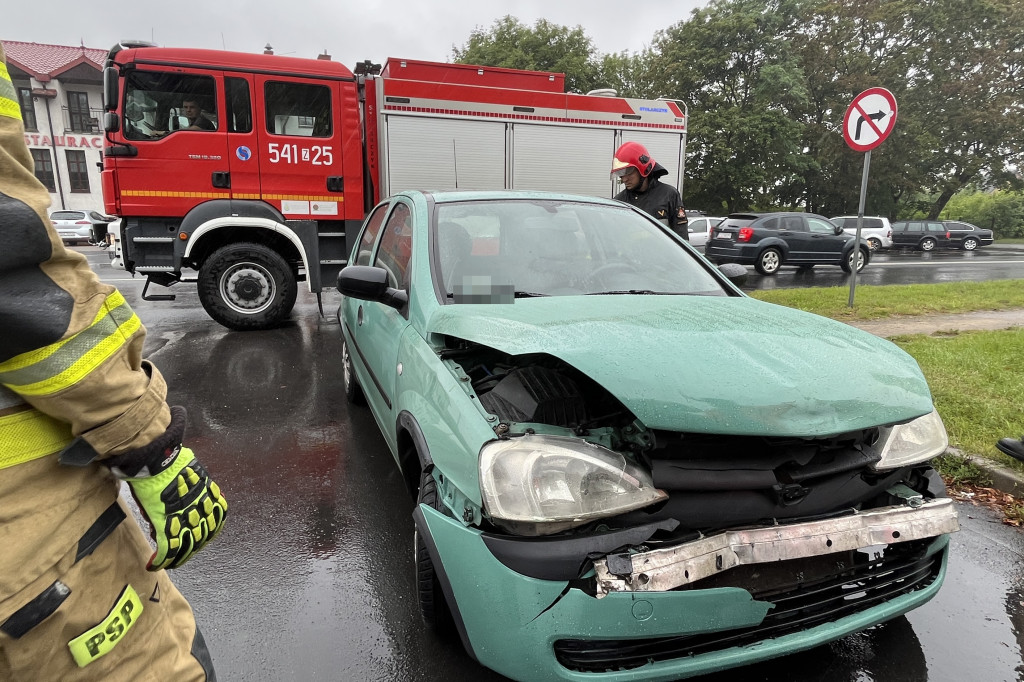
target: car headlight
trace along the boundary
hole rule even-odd
[[[480,460],[480,482],[484,508],[495,524],[520,535],[546,535],[588,523],[593,520],[641,508],[667,498],[666,494],[654,487],[650,473],[618,453],[579,439],[555,436],[528,435],[483,445]]]
[[[894,469],[926,461],[945,452],[948,446],[948,437],[942,421],[937,412],[932,412],[907,423],[879,429],[879,439],[866,451],[880,454],[880,460],[874,465],[874,469]]]

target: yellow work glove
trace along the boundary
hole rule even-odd
[[[181,445],[186,417],[184,407],[171,407],[171,423],[166,432],[149,445],[111,458],[105,461],[116,476],[127,482],[141,510],[152,526],[152,534],[158,548],[147,563],[147,570],[154,571],[180,567],[219,533],[224,524],[228,505],[218,486],[211,478],[190,449]]]
[[[179,446],[172,462],[164,470],[153,476],[125,479],[141,509],[153,527],[153,535],[158,547],[146,567],[152,571],[179,567],[217,535],[223,527],[228,505],[218,486],[210,477],[189,448]]]

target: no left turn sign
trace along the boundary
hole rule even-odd
[[[866,90],[855,97],[845,113],[843,125],[844,140],[855,151],[867,152],[881,144],[891,132],[897,116],[897,105],[894,95],[885,88],[876,87]]]

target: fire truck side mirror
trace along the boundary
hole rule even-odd
[[[107,67],[103,69],[103,100],[104,110],[109,112],[116,110],[118,103],[118,70],[114,67]]]
[[[119,129],[119,119],[116,113],[109,111],[104,113],[103,120],[103,128],[105,132],[117,132]]]

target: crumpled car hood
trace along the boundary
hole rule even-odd
[[[818,316],[748,298],[684,296],[622,296],[520,298],[513,304],[443,306],[427,321],[427,331],[460,338],[514,355],[546,353],[565,361],[608,389],[649,428],[721,434],[810,437],[827,435],[906,420],[933,410],[929,388],[915,360],[893,344],[848,325]]]

